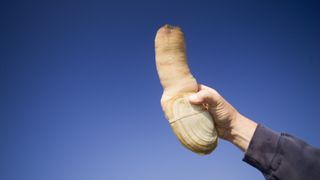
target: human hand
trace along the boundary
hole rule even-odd
[[[228,141],[229,141],[239,147],[241,150],[246,151],[247,148],[253,135],[257,125],[256,123],[247,118],[242,115],[230,104],[215,90],[211,88],[204,85],[199,85],[199,89],[197,93],[190,96],[189,101],[193,104],[203,105],[207,107],[208,110],[212,116],[214,120],[219,137]]]

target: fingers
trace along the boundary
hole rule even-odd
[[[202,84],[199,84],[199,91],[202,90],[206,90],[213,94],[217,96],[221,96],[220,95],[215,89],[209,87]]]
[[[209,104],[211,106],[216,106],[221,98],[221,97],[218,93],[218,92],[206,86],[202,85],[200,85],[199,90],[197,93],[190,96],[189,97],[189,101],[194,104]]]
[[[204,102],[203,103],[204,100],[201,96],[200,98],[199,92],[200,94],[200,90],[198,93],[190,95],[189,97],[189,101],[194,104],[203,104]]]

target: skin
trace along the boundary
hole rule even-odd
[[[242,115],[230,104],[215,90],[211,88],[204,85],[199,85],[198,92],[188,97],[190,102],[190,103],[197,104],[204,104],[208,105],[208,109],[214,120],[218,133],[219,137],[230,142],[245,152],[247,149],[255,131],[257,126],[257,123]]]

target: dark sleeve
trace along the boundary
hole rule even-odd
[[[320,149],[311,146],[299,139],[285,133],[278,133],[271,130],[259,124],[256,130],[251,141],[243,159],[244,161],[253,166],[261,171],[267,180],[320,180]]]

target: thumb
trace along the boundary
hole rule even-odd
[[[214,93],[210,91],[205,89],[206,90],[201,90],[195,94],[190,95],[189,98],[190,103],[195,104],[207,104],[211,106],[215,106],[217,105],[220,98],[219,94],[218,93]]]

